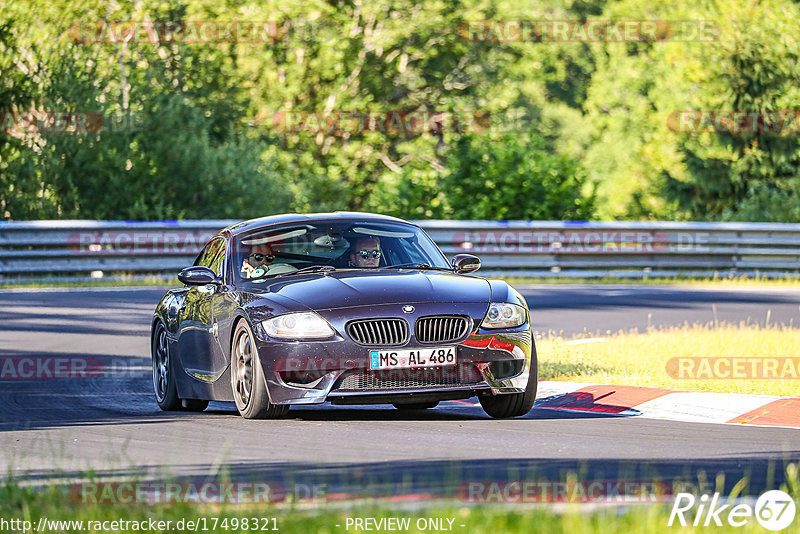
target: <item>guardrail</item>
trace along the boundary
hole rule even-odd
[[[612,277],[635,278],[649,277],[757,275],[767,277],[798,277],[800,269],[800,224],[753,223],[496,221],[456,221],[430,220],[418,222],[448,255],[471,253],[479,256],[483,263],[482,273],[501,276],[538,277]],[[0,222],[0,280],[4,283],[29,280],[80,280],[103,277],[173,276],[184,267],[190,265],[208,238],[222,228],[237,221],[225,220],[145,222],[119,221],[54,221]]]

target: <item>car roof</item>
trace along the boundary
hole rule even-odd
[[[282,223],[303,222],[331,220],[335,220],[339,219],[344,220],[350,219],[357,220],[368,220],[392,222],[399,222],[407,224],[413,224],[402,219],[390,216],[364,212],[348,212],[339,211],[335,212],[323,213],[299,214],[295,213],[289,214],[281,214],[257,218],[236,223],[221,230],[218,234],[227,233],[234,235],[267,225]]]

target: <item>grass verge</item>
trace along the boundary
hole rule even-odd
[[[617,277],[585,278],[551,277],[545,278],[501,277],[513,286],[524,285],[627,285],[642,286],[677,285],[727,287],[743,288],[748,287],[785,287],[789,288],[800,287],[800,277],[788,277],[778,278],[738,276],[734,277],[686,277],[664,278],[621,278]]]
[[[496,277],[480,271],[476,274],[489,278],[500,278],[515,286],[528,285],[629,285],[638,286],[679,285],[745,288],[756,287],[800,288],[800,277],[789,276],[781,278],[755,277],[746,276],[724,277],[632,278],[606,277],[600,278],[582,278],[560,277],[536,278],[512,277]],[[178,287],[182,285],[176,277],[168,278],[157,276],[125,275],[116,275],[98,279],[72,278],[51,278],[43,280],[23,279],[11,281],[0,280],[0,289],[29,288],[62,288],[107,287],[153,286],[162,287]]]
[[[634,384],[640,386],[681,390],[793,396],[800,395],[800,329],[779,326],[717,323],[713,324],[649,329],[646,333],[627,332],[607,333],[604,337],[567,339],[559,337],[546,337],[536,342],[540,364],[540,379],[615,384]],[[778,361],[776,371],[771,374],[765,360]],[[755,369],[756,376],[779,376],[783,378],[752,378]],[[730,363],[718,363],[715,359],[723,359]]]
[[[0,289],[34,289],[57,288],[84,288],[107,287],[180,287],[183,285],[177,279],[177,277],[171,278],[153,277],[133,277],[111,278],[101,278],[92,280],[52,279],[41,281],[30,280],[10,282],[0,281]]]
[[[667,531],[672,502],[662,504],[595,507],[577,504],[551,505],[531,505],[465,506],[454,503],[446,504],[416,503],[412,506],[349,503],[345,506],[333,507],[321,506],[313,507],[262,505],[212,505],[188,503],[155,505],[137,504],[78,504],[70,499],[62,487],[52,486],[42,489],[21,487],[12,481],[0,486],[0,523],[0,527],[5,531],[46,532],[241,532],[335,533],[362,532],[368,529],[354,529],[353,519],[379,521],[385,518],[408,519],[407,527],[399,529],[373,528],[367,530],[382,532],[396,530],[412,533],[436,531],[460,532],[465,534],[494,533],[526,534],[534,532],[588,534],[613,532],[648,533]],[[712,527],[715,532],[764,532],[763,528],[751,517],[744,527]],[[798,501],[797,466],[789,466],[793,474],[783,489]],[[676,527],[683,532],[709,531],[708,528]],[[431,520],[446,528],[432,529],[426,520]]]

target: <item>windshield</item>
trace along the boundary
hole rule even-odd
[[[259,282],[279,275],[289,275],[301,269],[312,270],[316,267],[325,266],[320,270],[341,269],[374,269],[401,264],[425,264],[435,267],[450,268],[445,256],[423,231],[414,226],[402,223],[350,220],[346,221],[318,221],[266,226],[235,237],[233,263],[239,281]]]

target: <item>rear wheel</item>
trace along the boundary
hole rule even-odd
[[[181,409],[181,401],[178,397],[174,374],[172,369],[173,365],[169,353],[167,342],[167,332],[163,323],[159,320],[155,326],[151,344],[152,363],[153,371],[153,382],[156,399],[159,406],[163,411],[172,411]]]
[[[239,412],[244,418],[251,419],[278,418],[283,417],[288,413],[289,407],[285,405],[274,405],[269,400],[265,378],[252,332],[246,321],[242,320],[238,324],[234,333],[231,351],[231,382],[234,399]]]
[[[153,371],[153,384],[157,402],[163,411],[191,411],[202,412],[208,405],[208,401],[199,399],[182,399],[178,397],[174,365],[168,349],[165,325],[159,320],[155,327],[151,347]]]
[[[533,407],[536,396],[538,381],[538,368],[535,344],[532,344],[530,370],[527,384],[524,392],[520,393],[504,394],[478,397],[484,411],[490,416],[494,418],[503,418],[518,417],[527,414]]]
[[[439,401],[432,401],[430,402],[401,403],[393,403],[393,406],[397,409],[403,411],[419,410],[432,409],[439,405]]]

